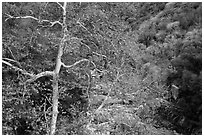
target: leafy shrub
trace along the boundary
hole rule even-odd
[[[168,82],[170,87],[170,89],[173,89],[172,85],[177,86],[178,90],[179,91],[171,90],[170,91],[172,96],[172,100],[170,100],[175,106],[168,109],[169,112],[165,109],[164,108],[162,112],[157,112],[159,113],[171,113],[174,115],[178,115],[176,116],[168,116],[165,118],[171,118],[173,119],[169,119],[172,123],[179,127],[178,130],[179,128],[183,129],[177,132],[181,132],[185,134],[194,134],[194,132],[198,130],[202,127],[201,121],[202,109],[201,111],[202,102],[202,98],[201,71],[202,69],[201,64],[202,60],[198,58],[193,57],[190,55],[182,55],[184,56],[180,56],[172,61],[172,62],[173,67],[175,67],[176,72],[170,73],[168,78]],[[174,107],[176,107],[179,109],[174,109]],[[186,123],[187,121],[188,125],[187,127]],[[175,121],[174,119],[179,119]],[[180,123],[180,125],[177,124]]]

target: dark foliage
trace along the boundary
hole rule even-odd
[[[22,117],[16,117],[12,119],[11,125],[13,128],[14,134],[17,135],[31,135],[33,130],[34,130],[32,126],[31,127],[31,122],[28,118]]]
[[[162,116],[167,116],[163,119],[167,119],[174,123],[176,130],[184,134],[196,134],[194,133],[202,128],[202,84],[201,86],[202,81],[201,77],[202,65],[202,59],[193,57],[189,55],[181,55],[172,61],[172,66],[175,68],[176,72],[170,73],[168,78],[167,79],[167,83],[169,87],[169,92],[171,92],[170,100],[175,106],[167,109],[159,108],[160,111],[158,113]],[[176,85],[179,88],[178,91],[172,90],[173,89],[172,85]],[[179,108],[180,109],[175,109],[175,107]],[[172,115],[167,114],[170,112]],[[182,111],[178,113],[178,111]],[[185,124],[188,123],[188,125]],[[179,95],[174,95],[177,94]]]
[[[45,77],[47,76],[39,78],[36,82],[35,80],[34,87],[30,92],[31,92],[30,99],[32,103],[33,108],[34,107],[38,107],[42,105],[44,104],[42,103],[46,103],[46,109],[50,107],[51,106],[50,101],[51,103],[52,91],[52,80],[51,82],[52,78],[50,77]]]
[[[80,113],[87,110],[88,104],[86,96],[86,91],[81,88],[77,87],[74,87],[68,90],[64,91],[65,92],[61,94],[61,98],[59,100],[59,114],[63,116],[67,116],[71,119],[70,120],[74,118],[77,118],[78,114],[73,114],[76,113]],[[71,109],[75,109],[75,112],[72,112]]]
[[[150,45],[152,40],[155,39],[155,34],[156,33],[152,32],[152,30],[148,30],[140,34],[138,38],[138,42],[143,43],[145,45],[147,46],[145,47],[149,47],[149,45]]]
[[[18,73],[12,69],[7,69],[9,70],[2,71],[2,77],[4,82],[11,80],[17,81],[16,82],[17,84],[18,80]]]

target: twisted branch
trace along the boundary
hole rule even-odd
[[[75,66],[80,63],[84,61],[88,61],[89,63],[89,60],[87,59],[82,59],[78,61],[71,65],[66,65],[62,62],[61,61],[61,65],[66,68],[70,68]]]

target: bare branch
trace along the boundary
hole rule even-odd
[[[119,74],[121,73],[117,70],[116,78],[115,78],[108,91],[108,94],[104,100],[101,104],[96,110],[94,113],[98,113],[104,106],[106,104],[108,99],[109,99],[110,93],[117,82],[120,76],[123,76]]]
[[[64,8],[58,1],[57,3],[63,10]]]
[[[32,16],[19,16],[15,17],[8,14],[5,14],[9,17],[4,21],[8,21],[7,20],[12,18],[17,19],[27,19],[31,18],[37,21],[39,21],[39,19]]]
[[[16,59],[12,51],[8,45],[7,48],[9,51],[13,59],[16,60]]]
[[[13,18],[13,16],[6,13],[4,14],[6,15],[10,18]]]
[[[102,54],[96,53],[98,52],[92,52],[96,55],[101,56],[106,58],[108,57]]]
[[[96,64],[92,61],[88,61],[94,65],[94,68],[93,73],[97,71],[101,73],[106,74],[104,73],[109,71],[105,70],[99,70],[96,66]]]
[[[90,50],[92,49],[86,44],[82,42],[80,43],[85,46]]]
[[[99,113],[99,112],[103,107],[106,103],[106,101],[107,101],[109,97],[109,92],[108,94],[104,100],[99,107],[95,110],[95,114]]]
[[[89,30],[80,22],[80,18],[79,21],[78,19],[76,23],[80,25],[78,26],[80,26],[86,30],[87,31]]]
[[[61,61],[61,65],[66,68],[70,68],[75,66],[80,63],[84,61],[88,61],[89,63],[89,60],[87,59],[82,59],[78,61],[71,65],[66,65],[62,62]]]
[[[19,62],[15,60],[7,58],[1,58],[4,60],[9,60],[7,61],[15,62],[19,64]]]
[[[80,43],[85,46],[94,54],[98,56],[101,56],[106,58],[108,57],[104,55],[90,50],[92,49],[86,44],[82,42]]]
[[[49,3],[50,2],[46,2],[44,10],[46,10],[47,6]]]
[[[59,21],[53,21],[53,22],[49,20],[46,20],[42,19],[44,20],[39,20],[40,26],[47,27],[52,27],[56,24],[59,24],[60,26],[64,26],[62,25],[64,24]],[[44,24],[46,25],[43,25]]]
[[[32,16],[17,16],[19,17],[15,17],[13,18],[20,19],[21,18],[22,19],[26,19],[31,18],[37,21],[39,20],[39,19]]]
[[[64,25],[59,21],[53,21],[55,22],[51,22],[50,21],[51,25],[50,27],[55,26],[53,25],[58,24],[62,26]]]
[[[46,76],[53,76],[54,74],[54,72],[52,71],[45,71],[43,72],[42,72],[36,75],[32,76],[32,78],[27,80],[25,83],[29,83],[34,81],[41,77]]]
[[[50,23],[52,21],[48,20],[43,19],[43,20],[40,21],[43,22],[49,22]]]
[[[6,22],[8,19],[15,18],[15,17],[10,15],[6,13],[4,14],[8,16],[9,17],[5,19]]]
[[[96,68],[96,64],[92,61],[89,62],[91,63],[95,66],[93,67]]]
[[[14,66],[8,62],[3,60],[2,59],[2,63],[3,63],[9,66],[17,71],[19,71],[24,74],[29,76],[32,77],[35,75],[30,73],[29,73],[26,71],[15,66]]]
[[[71,37],[70,39],[72,40],[73,39],[77,40],[82,41],[83,39],[75,37]]]

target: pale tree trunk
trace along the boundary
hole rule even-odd
[[[63,27],[62,25],[63,29],[64,37],[62,38],[59,46],[58,53],[56,61],[56,66],[54,71],[53,80],[53,84],[52,82],[53,88],[53,92],[52,103],[53,107],[52,112],[52,117],[50,129],[50,135],[54,135],[56,130],[56,126],[58,114],[58,102],[59,94],[58,83],[59,73],[62,65],[61,58],[63,54],[64,41],[65,41],[67,33],[66,35],[66,33],[67,29],[66,31],[66,2],[64,2],[64,4],[62,8],[63,8]]]
[[[52,106],[53,105],[52,109],[53,107],[52,112],[52,118],[51,123],[50,134],[53,135],[55,133],[56,129],[56,125],[58,113],[58,100],[59,96],[58,83],[59,74],[61,67],[62,63],[61,62],[61,58],[63,54],[63,49],[64,41],[63,38],[59,46],[58,54],[56,62],[56,67],[54,71],[53,80],[53,84],[52,82],[53,88]]]
[[[58,113],[58,99],[59,95],[58,86],[58,74],[54,74],[53,79],[53,90],[52,105],[53,105],[52,114],[51,124],[50,133],[51,135],[55,135],[54,134],[56,130],[56,125]]]
[[[53,84],[52,82],[53,88],[52,106],[53,105],[52,109],[53,107],[52,112],[52,118],[51,123],[50,134],[53,135],[55,133],[56,129],[56,125],[58,113],[58,100],[59,96],[58,83],[59,74],[61,67],[61,57],[63,53],[63,49],[62,46],[63,42],[60,43],[62,44],[60,44],[58,53],[56,66],[53,77]]]

